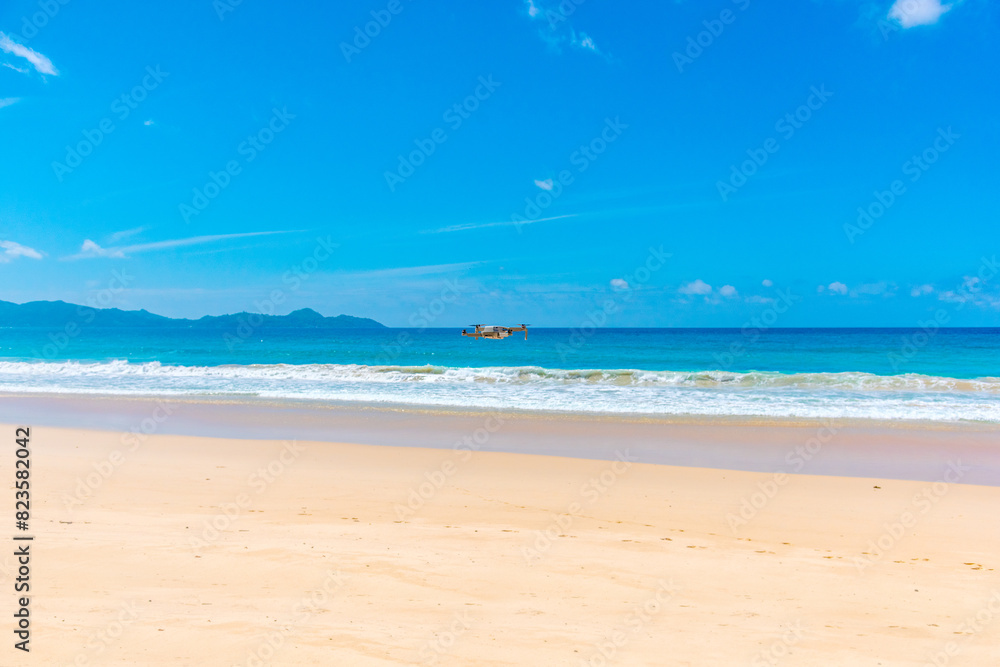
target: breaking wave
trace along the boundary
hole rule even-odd
[[[115,361],[107,362],[0,362],[0,392],[191,396],[254,396],[276,399],[301,399],[447,407],[666,415],[729,415],[775,417],[911,419],[1000,422],[1000,377],[961,379],[914,374],[883,376],[859,372],[819,373],[617,370],[565,370],[532,366],[467,368],[436,366],[386,366],[303,364],[191,366]]]

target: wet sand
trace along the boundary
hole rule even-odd
[[[768,420],[753,418],[628,419],[617,416],[522,412],[490,413],[471,411],[327,404],[311,402],[270,402],[262,400],[183,400],[80,396],[0,396],[0,423],[22,421],[39,425],[134,432],[139,439],[149,434],[199,435],[226,438],[307,440],[447,449],[475,437],[480,450],[612,460],[623,447],[640,462],[764,472],[783,472],[935,481],[951,459],[972,467],[964,482],[1000,486],[1000,425],[950,424],[927,422],[882,422],[866,420]]]

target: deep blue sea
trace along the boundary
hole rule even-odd
[[[0,392],[241,397],[434,406],[663,415],[734,415],[772,417],[911,419],[1000,422],[1000,329],[779,329],[742,331],[738,329],[530,329],[527,341],[519,332],[503,340],[463,339],[459,329],[274,330],[110,329],[81,326],[74,334],[37,328],[0,328]]]

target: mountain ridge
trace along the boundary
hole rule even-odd
[[[134,310],[123,310],[116,308],[99,308],[60,301],[35,301],[19,304],[0,300],[0,326],[14,326],[63,327],[71,323],[99,326],[116,327],[230,328],[249,322],[253,327],[295,327],[329,329],[370,328],[387,328],[382,324],[373,319],[342,314],[337,316],[325,316],[310,308],[302,308],[285,315],[266,315],[244,311],[221,315],[205,315],[198,319],[172,318],[152,313],[146,309]]]

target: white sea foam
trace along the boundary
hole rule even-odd
[[[617,370],[570,370],[533,367],[494,367],[478,368],[339,365],[335,364],[182,366],[116,361],[101,363],[69,362],[0,362],[0,393],[99,393],[123,395],[235,396],[481,408],[668,415],[727,415],[784,417],[961,420],[1000,422],[1000,378],[959,379],[911,374],[885,377],[866,373],[809,373]]]

